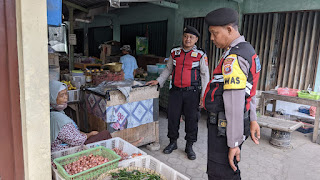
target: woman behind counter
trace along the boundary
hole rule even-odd
[[[80,131],[77,126],[72,119],[71,119],[65,114],[63,110],[67,107],[68,96],[67,91],[67,87],[65,84],[58,81],[50,81],[49,85],[50,87],[50,127],[51,149],[52,152],[72,147],[95,142],[112,138],[109,132],[105,130],[99,133],[98,131],[92,131],[89,133],[85,133]]]

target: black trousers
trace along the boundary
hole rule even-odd
[[[198,89],[186,91],[182,91],[174,89],[171,89],[169,93],[168,116],[168,138],[175,140],[179,138],[179,133],[180,119],[182,112],[185,117],[185,130],[186,134],[185,139],[190,142],[197,142],[198,126],[198,122],[200,115],[199,107],[200,95],[200,90]]]
[[[217,136],[218,132],[218,126],[215,124],[210,124],[208,121],[208,156],[207,169],[208,179],[211,180],[239,180],[241,179],[240,172],[236,159],[234,157],[234,162],[237,168],[237,171],[233,171],[229,164],[228,157],[229,148],[227,145],[227,140],[226,136]],[[241,145],[239,147],[241,150]]]

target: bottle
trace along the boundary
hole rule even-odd
[[[87,69],[86,74],[86,83],[91,84],[92,80],[92,75],[89,69],[88,71]]]

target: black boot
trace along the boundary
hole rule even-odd
[[[191,142],[187,142],[186,146],[185,151],[187,154],[188,159],[193,160],[197,159],[196,158],[196,155],[192,148],[193,143]]]
[[[168,154],[172,153],[172,151],[177,149],[177,140],[170,140],[170,144],[163,150],[163,153]]]

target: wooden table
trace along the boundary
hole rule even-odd
[[[263,93],[262,91],[260,102],[261,100],[261,114],[264,115],[265,113],[266,107],[266,101],[269,99],[273,100],[273,106],[272,111],[275,112],[276,108],[276,100],[279,100],[293,103],[307,105],[316,107],[316,112],[314,124],[314,129],[313,133],[312,142],[316,143],[318,136],[319,125],[320,111],[320,100],[315,100],[302,98],[289,96],[279,95],[278,95],[276,91],[264,91]]]

